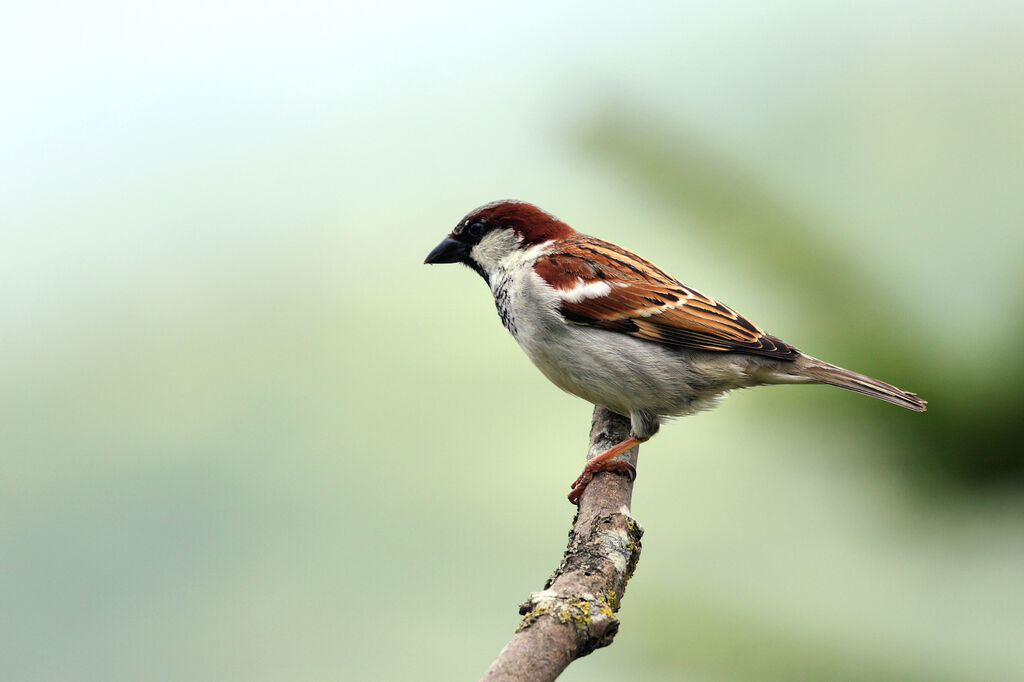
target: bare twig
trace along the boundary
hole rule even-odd
[[[487,681],[553,681],[572,661],[612,642],[620,624],[615,616],[628,581],[639,559],[643,529],[629,516],[633,483],[627,475],[605,472],[596,475],[583,493],[569,536],[568,545],[560,565],[548,580],[543,591],[533,593],[519,609],[523,618],[514,635],[481,679]],[[602,408],[594,408],[588,460],[628,437],[630,426],[628,419]],[[638,448],[634,448],[621,457],[636,466]]]

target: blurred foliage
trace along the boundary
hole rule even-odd
[[[676,123],[649,124],[650,118],[623,114],[611,108],[582,127],[579,140],[584,147],[622,174],[630,185],[666,207],[695,217],[694,225],[728,248],[748,265],[763,272],[772,287],[803,299],[807,310],[813,310],[821,334],[843,365],[885,379],[914,391],[929,402],[927,413],[913,419],[894,419],[892,413],[858,400],[842,404],[842,411],[858,410],[858,418],[870,423],[870,428],[890,431],[893,439],[904,444],[893,451],[921,484],[949,483],[969,489],[997,484],[1024,484],[1024,371],[1019,361],[1019,333],[1024,330],[1024,306],[991,323],[1004,327],[1002,348],[968,349],[952,358],[943,349],[956,346],[955,337],[963,331],[955,323],[945,326],[954,343],[938,344],[914,329],[915,302],[862,265],[864,261],[827,239],[832,230],[813,229],[822,222],[800,208],[799,202],[781,196],[753,172],[707,144],[707,137],[692,133]]]
[[[644,626],[676,632],[678,640],[671,642],[652,642],[650,654],[653,660],[671,660],[679,641],[684,641],[689,666],[715,680],[749,680],[761,682],[821,682],[826,679],[848,682],[982,682],[986,676],[966,670],[951,671],[928,661],[888,660],[877,652],[861,651],[844,643],[831,642],[826,638],[791,633],[776,623],[734,611],[726,604],[712,603],[695,596],[658,604],[645,615],[652,620]]]
[[[0,363],[0,680],[474,680],[519,623],[516,605],[548,575],[563,548],[570,509],[563,496],[584,455],[591,408],[552,388],[500,327],[487,288],[465,268],[424,268],[422,256],[466,209],[508,195],[534,201],[597,234],[641,213],[644,234],[667,246],[687,241],[676,231],[652,235],[649,225],[670,214],[713,253],[721,244],[755,281],[816,333],[780,335],[818,355],[918,391],[932,403],[924,416],[852,395],[814,400],[832,389],[778,389],[788,411],[744,409],[771,402],[771,389],[734,396],[720,409],[674,425],[645,447],[634,511],[647,530],[645,555],[629,587],[616,644],[571,665],[561,680],[730,681],[799,680],[1024,680],[1024,496],[982,484],[1020,478],[1019,367],[1011,347],[1024,320],[1008,286],[1021,211],[1020,120],[1024,114],[1022,9],[965,3],[651,3],[633,12],[611,3],[448,4],[368,3],[126,5],[101,1],[77,6],[9,3],[0,11],[6,97],[0,189]],[[947,249],[941,258],[889,262],[889,273],[865,257],[879,231],[846,229],[829,210],[901,222],[893,238]],[[782,151],[799,174],[836,154],[846,162],[801,195],[748,161]],[[965,485],[934,488],[936,504],[919,505],[891,469],[901,451],[917,475]],[[600,94],[626,83],[625,103],[657,101],[662,123],[643,109],[602,114]],[[578,127],[587,111],[580,147],[562,144],[558,121]],[[713,140],[744,140],[744,167]]]

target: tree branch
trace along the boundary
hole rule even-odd
[[[629,516],[633,482],[624,474],[604,472],[595,475],[580,499],[562,561],[541,592],[532,593],[519,610],[523,618],[514,635],[481,679],[488,682],[552,681],[574,660],[610,644],[618,630],[617,612],[627,583],[639,559],[643,528]],[[629,419],[599,407],[593,413],[588,460],[627,438],[630,430]],[[638,447],[620,456],[636,467]]]

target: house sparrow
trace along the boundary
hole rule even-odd
[[[526,202],[504,199],[470,211],[426,258],[425,263],[464,263],[483,277],[491,289],[501,321],[536,366],[554,384],[569,393],[630,418],[631,437],[590,460],[572,486],[569,499],[575,503],[596,471],[633,471],[630,465],[613,458],[652,437],[666,418],[682,416],[713,407],[728,390],[768,384],[826,384],[854,391],[917,411],[925,411],[925,402],[914,394],[878,380],[818,360],[771,335],[725,305],[685,285],[647,261],[618,246],[577,232],[548,212]]]

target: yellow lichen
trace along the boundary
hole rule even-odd
[[[549,613],[548,609],[542,606],[536,606],[523,615],[520,623],[517,627],[516,632],[521,631],[527,628],[535,622],[543,615]]]
[[[609,589],[599,593],[597,607],[600,613],[610,618],[614,618],[614,611],[617,604],[615,590]]]

